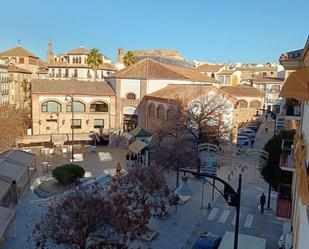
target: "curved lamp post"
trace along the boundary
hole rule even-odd
[[[236,217],[234,237],[234,249],[238,248],[239,221],[240,217],[240,208],[241,190],[242,176],[240,173],[238,181],[238,186],[236,191],[226,182],[222,179],[216,176],[209,174],[203,173],[199,173],[194,171],[183,169],[176,169],[180,172],[182,172],[185,174],[190,174],[197,177],[202,177],[209,178],[213,179],[213,183],[209,182],[220,194],[225,200],[229,206],[235,207],[236,211]],[[193,195],[193,191],[189,187],[187,183],[188,177],[184,176],[182,178],[183,182],[181,186],[180,186],[174,191],[179,197],[182,201],[186,201]],[[215,184],[216,181],[222,183],[224,187],[223,191],[218,188]]]

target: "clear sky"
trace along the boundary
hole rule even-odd
[[[114,60],[116,59],[116,48],[121,47],[126,50],[135,49],[174,49],[180,51],[185,58],[207,61],[220,62],[277,62],[281,53],[303,47],[309,33],[309,0],[1,0],[0,24],[0,51],[16,46],[19,38],[22,45],[45,60],[48,39],[52,40],[55,53],[63,52],[80,46],[81,40],[87,48],[98,47],[101,52]]]

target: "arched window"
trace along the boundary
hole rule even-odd
[[[77,112],[85,112],[85,106],[82,102],[78,101],[74,101],[74,110],[72,111]],[[72,110],[72,102],[71,102],[67,104],[67,112],[71,112]]]
[[[164,120],[165,116],[165,110],[163,105],[159,105],[157,109],[157,119]]]
[[[134,100],[136,99],[136,95],[133,93],[128,93],[127,95],[127,99]]]
[[[168,121],[172,121],[176,114],[176,112],[174,108],[169,108],[166,113],[166,120]]]
[[[248,106],[248,105],[247,101],[243,100],[242,99],[239,103],[239,107],[242,108],[247,108]]]
[[[53,101],[46,101],[48,102],[44,102],[41,106],[41,111],[44,112],[61,112],[61,104],[57,103],[59,102]]]
[[[211,77],[214,78],[215,78],[215,74],[213,73],[211,73]]]
[[[149,117],[150,117],[154,118],[155,116],[155,106],[152,104],[150,104],[148,112]]]
[[[250,107],[255,108],[260,108],[261,107],[261,103],[259,101],[255,100],[254,100],[250,102]]]
[[[78,63],[81,64],[81,57],[79,57]]]
[[[75,62],[75,58],[74,56],[72,61],[73,61],[74,64]]]
[[[90,106],[90,112],[108,112],[108,105],[106,103],[99,101],[97,101],[93,103]]]

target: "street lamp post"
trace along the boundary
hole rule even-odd
[[[72,134],[71,147],[72,145],[71,154],[71,161],[73,164],[74,160],[74,97],[71,95],[67,95],[66,97],[65,95],[65,100],[68,101],[68,97],[71,98],[71,111],[72,115],[71,128]]]
[[[236,192],[231,185],[230,185],[222,179],[216,176],[209,174],[205,173],[201,173],[185,169],[176,169],[180,172],[187,173],[200,178],[202,177],[214,179],[212,184],[209,180],[208,183],[210,184],[216,189],[225,200],[229,206],[235,207],[236,211],[235,229],[234,236],[234,249],[238,249],[239,222],[240,216],[240,207],[241,193],[242,177],[241,173],[239,176],[238,185]],[[189,188],[187,184],[187,179],[188,179],[185,175],[183,178],[183,184],[175,190],[175,192],[181,200],[186,201],[192,196],[193,192]],[[223,193],[215,184],[215,180],[223,184],[224,188]]]

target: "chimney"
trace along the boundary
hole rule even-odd
[[[117,63],[123,64],[124,50],[122,48],[118,48],[117,51]]]

